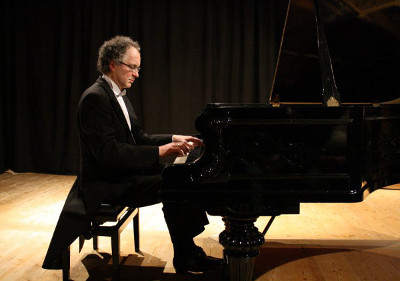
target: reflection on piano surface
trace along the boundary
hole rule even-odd
[[[199,156],[185,163],[169,165],[163,170],[163,178],[168,185],[161,193],[161,200],[166,201],[176,201],[187,200],[202,207],[210,214],[224,217],[226,228],[220,235],[220,242],[224,247],[224,254],[228,264],[231,280],[252,280],[253,260],[257,255],[260,247],[264,242],[264,237],[253,224],[258,216],[274,216],[282,214],[299,214],[301,202],[360,202],[371,192],[379,188],[400,182],[400,104],[341,103],[337,92],[326,88],[334,79],[328,50],[321,50],[327,42],[322,42],[320,49],[320,60],[328,59],[321,64],[322,80],[322,103],[293,103],[276,101],[272,104],[208,104],[196,120],[196,128],[200,133],[205,145],[204,150],[196,150]],[[340,106],[328,107],[331,96],[335,98]],[[280,91],[279,96],[283,97],[284,93]],[[323,36],[318,40],[324,40]]]
[[[250,104],[209,104],[196,121],[196,126],[204,140],[205,148],[200,158],[185,164],[177,164],[165,168],[163,175],[166,181],[171,184],[171,188],[163,192],[164,199],[169,194],[187,199],[197,199],[204,196],[202,204],[207,206],[212,214],[223,215],[227,206],[232,210],[233,206],[229,206],[231,199],[238,195],[234,202],[242,201],[243,205],[251,205],[248,200],[262,203],[253,205],[252,215],[271,215],[285,213],[285,210],[297,210],[300,202],[356,202],[364,199],[366,191],[371,191],[384,186],[400,182],[400,171],[398,167],[400,159],[400,106],[345,105],[340,107],[322,107],[317,105],[285,104],[277,108],[270,105]],[[274,208],[266,203],[273,197],[273,201],[280,196],[285,201],[289,200],[290,204],[279,203],[279,207]],[[213,194],[220,196],[217,203],[208,197]]]

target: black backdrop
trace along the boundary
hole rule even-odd
[[[129,35],[142,44],[142,69],[140,76],[128,94],[146,130],[151,133],[196,133],[193,121],[207,102],[267,102],[272,79],[284,10],[287,1],[243,0],[111,0],[15,1],[3,0],[0,5],[2,13],[0,21],[2,53],[0,71],[0,172],[9,169],[19,172],[37,172],[67,174],[76,174],[79,158],[78,138],[76,124],[76,106],[83,90],[93,83],[98,75],[95,68],[98,48],[104,41],[115,35]]]

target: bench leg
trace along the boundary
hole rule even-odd
[[[111,236],[112,250],[112,254],[113,266],[114,276],[119,276],[120,270],[120,247],[120,235],[118,231]]]
[[[62,256],[62,271],[63,281],[69,281],[70,279],[70,247],[67,248],[67,249],[63,251]]]
[[[93,249],[97,251],[98,249],[98,236],[96,235],[92,237],[93,241]]]
[[[137,210],[137,214],[138,215],[134,216],[133,221],[134,242],[135,248],[135,252],[139,252],[140,251],[139,228],[139,209]]]

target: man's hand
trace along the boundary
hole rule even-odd
[[[184,156],[188,155],[191,149],[189,147],[190,145],[183,142],[172,142],[165,145],[159,146],[159,157],[174,156]]]
[[[173,135],[172,138],[173,142],[182,142],[188,145],[191,150],[193,150],[195,147],[202,146],[204,145],[202,141],[199,139],[195,137],[191,136],[177,135]]]
[[[159,156],[161,157],[172,156],[184,156],[188,155],[191,150],[198,146],[203,146],[203,144],[201,140],[195,137],[189,136],[177,135],[173,135],[172,140],[173,142],[170,143],[159,147]]]

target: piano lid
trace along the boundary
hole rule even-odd
[[[384,0],[380,1],[370,0],[318,0],[321,24],[324,31],[332,63],[332,67],[337,88],[342,102],[349,103],[361,103],[381,102],[395,99],[400,97],[400,82],[398,78],[400,71],[400,12],[399,1]],[[291,0],[287,14],[273,85],[271,99],[278,95],[281,102],[316,102],[320,104],[323,88],[321,76],[320,59],[317,42],[317,30],[313,0]]]

